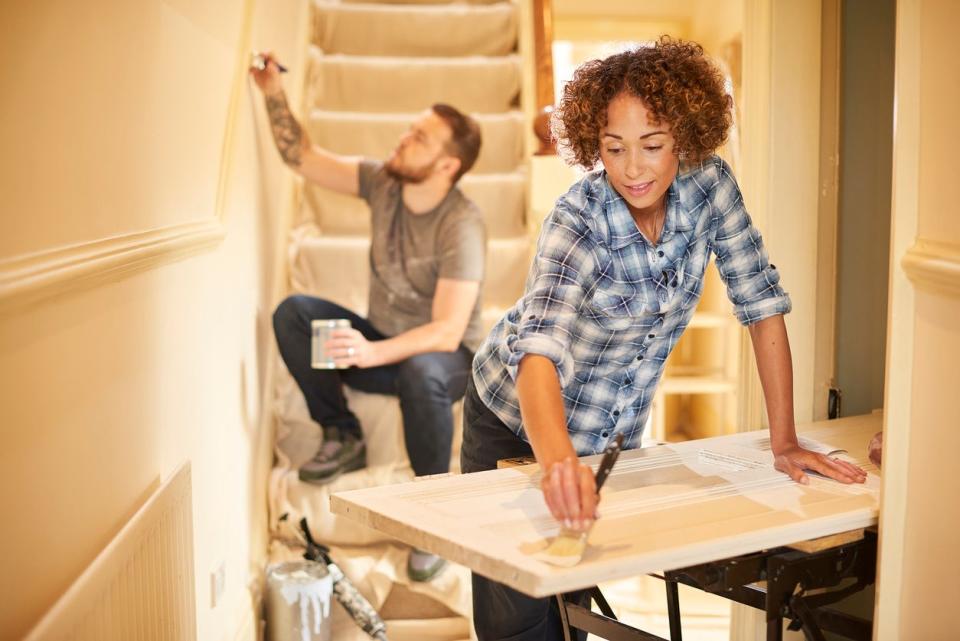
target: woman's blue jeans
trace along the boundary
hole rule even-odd
[[[558,603],[555,597],[537,598],[528,596],[494,580],[472,572],[473,622],[479,641],[564,641],[565,635]],[[471,377],[467,387],[463,408],[464,419],[463,438],[460,455],[461,470],[464,474],[495,469],[499,460],[534,455],[531,446],[506,426],[481,400]],[[589,591],[580,591],[566,595],[568,600],[589,608]],[[587,634],[578,629],[573,637],[579,641],[585,641]]]
[[[273,316],[274,329],[281,356],[304,395],[312,419],[325,428],[337,427],[362,439],[362,433],[358,419],[348,407],[342,389],[343,384],[365,392],[399,396],[403,421],[405,445],[414,471],[417,476],[448,472],[453,432],[452,404],[463,396],[471,370],[472,352],[462,345],[456,352],[434,352],[419,354],[392,365],[362,369],[324,370],[311,368],[311,319],[345,318],[370,341],[386,339],[366,319],[334,303],[310,296],[296,295],[287,298],[277,308]]]

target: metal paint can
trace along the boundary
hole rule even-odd
[[[331,598],[333,594],[333,580],[325,564],[304,560],[283,562],[267,567],[265,609],[267,641],[331,641]]]
[[[311,321],[312,338],[311,343],[311,366],[315,369],[337,369],[338,367],[332,356],[327,353],[324,345],[330,338],[331,332],[335,329],[343,329],[352,327],[349,319],[316,319]],[[348,366],[340,366],[339,369],[346,369]]]

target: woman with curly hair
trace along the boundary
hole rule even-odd
[[[730,167],[713,152],[725,141],[731,122],[731,98],[725,93],[722,76],[697,45],[664,37],[652,45],[583,64],[565,87],[552,127],[566,160],[590,171],[563,195],[545,221],[523,296],[497,324],[477,352],[465,399],[461,467],[465,473],[495,468],[497,459],[534,455],[543,471],[541,489],[552,515],[567,527],[585,531],[596,517],[598,499],[592,470],[576,457],[599,453],[619,434],[626,448],[638,447],[658,381],[669,353],[690,321],[702,291],[706,265],[713,255],[738,320],[749,328],[767,406],[775,466],[801,484],[808,482],[804,470],[812,470],[846,483],[865,481],[863,469],[804,449],[799,444],[794,426],[791,357],[783,316],[792,304],[747,212]],[[554,599],[533,599],[493,581],[473,575],[474,620],[479,639],[563,639]]]

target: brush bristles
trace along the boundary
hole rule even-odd
[[[536,559],[555,565],[565,567],[571,567],[577,564],[581,559],[586,546],[586,536],[582,534],[561,532],[550,544],[546,549],[534,555]]]

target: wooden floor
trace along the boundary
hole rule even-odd
[[[665,639],[670,639],[664,581],[650,576],[643,576],[607,583],[602,583],[599,587],[613,609],[618,619],[627,624]],[[721,597],[703,592],[687,586],[679,585],[679,597],[682,619],[683,641],[729,641],[729,631],[731,602]],[[598,637],[590,635],[587,640],[598,641]]]
[[[543,596],[719,559],[876,524],[879,486],[878,469],[867,460],[866,447],[871,435],[880,429],[880,416],[872,415],[811,424],[798,428],[806,444],[857,462],[870,472],[867,484],[852,486],[813,476],[808,486],[797,485],[773,468],[767,433],[758,431],[624,452],[604,488],[600,514],[581,564],[571,568],[554,567],[532,558],[560,529],[543,504],[536,464],[475,474],[424,479],[416,482],[338,493],[331,497],[331,510],[412,544],[439,554],[533,596]]]

